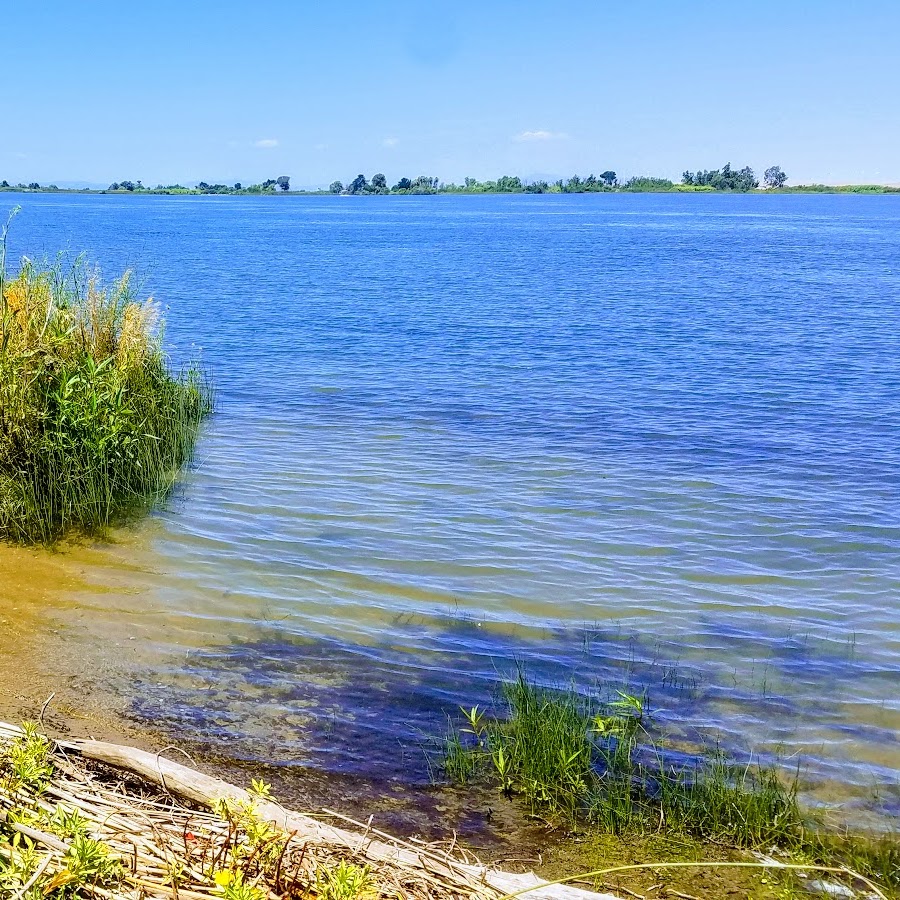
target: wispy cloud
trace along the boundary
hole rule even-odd
[[[254,142],[254,146],[258,148],[267,149],[274,148],[279,145],[279,140],[272,138],[268,138],[264,139],[261,139]]]
[[[399,143],[399,139],[393,137],[389,137],[382,140],[382,147],[391,148],[397,146]]]
[[[568,139],[568,134],[561,132],[555,132],[544,130],[533,130],[519,133],[513,139],[518,142],[539,142]]]

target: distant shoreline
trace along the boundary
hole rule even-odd
[[[886,185],[803,185],[781,188],[758,188],[747,191],[737,191],[700,188],[676,184],[665,188],[632,188],[618,187],[599,190],[571,191],[483,190],[437,190],[428,192],[396,191],[381,193],[351,194],[344,192],[337,194],[326,189],[318,190],[304,190],[253,192],[244,191],[212,192],[195,189],[175,190],[160,189],[126,190],[111,191],[107,189],[90,188],[22,187],[0,187],[0,194],[44,194],[134,196],[194,196],[266,197],[355,196],[367,197],[388,196],[435,196],[440,194],[462,196],[528,194],[584,194],[588,193],[607,194],[701,194],[730,195],[839,194],[872,195],[900,194],[900,186]]]

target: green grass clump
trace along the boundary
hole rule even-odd
[[[110,286],[79,262],[69,268],[38,265],[25,258],[15,277],[5,274],[5,231],[0,246],[0,539],[30,543],[51,542],[72,529],[94,533],[163,498],[171,488],[180,468],[190,458],[200,422],[211,410],[211,393],[196,367],[174,375],[161,349],[159,308],[151,301],[138,302],[128,273]]]
[[[779,849],[813,864],[846,866],[893,888],[900,888],[900,844],[894,839],[829,833],[799,807],[796,779],[786,781],[774,767],[735,764],[718,749],[702,754],[675,754],[652,730],[645,697],[619,692],[615,701],[604,703],[576,692],[548,690],[532,684],[521,672],[516,680],[503,686],[505,707],[502,717],[490,720],[479,708],[462,709],[464,723],[451,729],[445,745],[444,770],[457,783],[492,780],[506,796],[522,798],[533,815],[558,818],[615,835],[673,833],[738,849]]]

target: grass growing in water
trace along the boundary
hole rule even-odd
[[[138,302],[128,273],[109,286],[80,262],[69,268],[38,265],[25,258],[16,276],[6,274],[6,228],[0,238],[0,539],[49,543],[71,529],[94,532],[166,496],[179,470],[191,455],[200,422],[211,409],[211,393],[196,367],[174,375],[162,353],[159,310],[152,301]]]
[[[551,816],[613,834],[657,834],[664,831],[735,848],[769,850],[774,847],[807,864],[844,865],[900,892],[900,844],[894,839],[829,833],[800,809],[796,780],[786,783],[774,768],[734,764],[719,751],[693,757],[668,751],[652,730],[645,698],[619,692],[617,700],[606,704],[571,691],[551,691],[533,685],[521,672],[516,680],[504,685],[505,717],[491,720],[477,707],[462,710],[463,722],[449,732],[445,749],[444,770],[453,781],[493,780],[505,795],[521,797],[534,815]]]

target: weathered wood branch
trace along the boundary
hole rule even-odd
[[[219,800],[252,803],[257,814],[287,832],[296,834],[297,839],[329,847],[342,847],[375,863],[396,865],[431,873],[460,882],[476,890],[478,885],[484,886],[486,896],[526,893],[528,900],[620,900],[613,895],[596,893],[570,886],[549,884],[531,873],[523,874],[507,873],[488,866],[476,866],[458,862],[445,855],[399,842],[394,844],[327,824],[307,815],[288,810],[273,802],[252,798],[248,792],[236,786],[150,752],[105,742],[86,740],[58,741],[63,750],[76,752],[85,758],[130,771],[174,794],[213,809]]]

